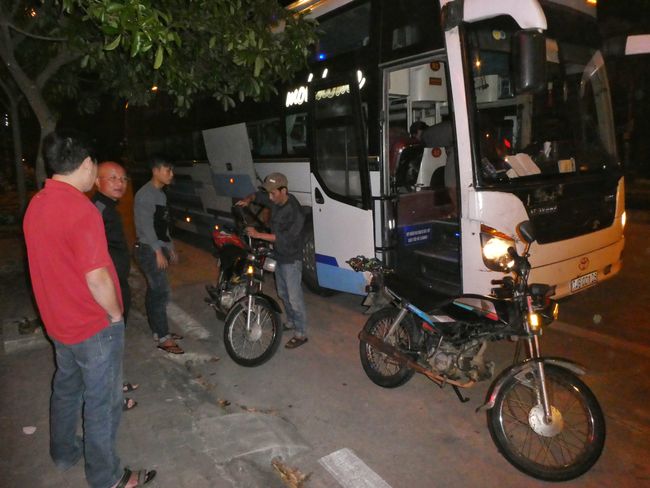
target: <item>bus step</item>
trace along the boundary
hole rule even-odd
[[[431,260],[444,262],[453,264],[458,265],[459,261],[459,254],[457,250],[451,249],[439,249],[429,250],[423,249],[421,250],[417,250],[413,253],[424,258],[428,261]]]
[[[442,294],[446,296],[455,297],[461,295],[461,288],[459,283],[452,281],[450,281],[440,277],[429,277],[425,278],[417,278],[420,285],[429,290]]]

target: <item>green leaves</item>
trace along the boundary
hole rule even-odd
[[[104,47],[105,50],[110,51],[111,51],[117,48],[117,47],[120,43],[122,37],[120,33],[114,40]]]
[[[158,46],[155,57],[154,66],[154,70],[158,70],[162,64],[163,61],[164,51],[162,46]]]
[[[197,101],[212,95],[226,110],[249,98],[264,99],[277,92],[276,84],[291,78],[295,71],[306,67],[306,52],[315,39],[313,23],[291,15],[274,0],[194,0],[190,2],[173,0],[54,0],[52,4],[63,10],[71,44],[80,54],[78,69],[87,71],[86,77],[94,77],[105,92],[128,98],[131,104],[145,104],[163,94],[170,98],[177,112],[186,112]],[[153,84],[159,87],[155,94],[150,91]],[[27,4],[30,0],[17,0]]]

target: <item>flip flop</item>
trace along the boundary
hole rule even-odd
[[[285,344],[285,348],[289,349],[293,349],[298,347],[304,344],[308,341],[308,337],[294,337],[291,339]]]
[[[175,354],[184,354],[184,353],[183,349],[178,346],[178,345],[171,341],[166,341],[163,343],[158,345],[157,347],[162,350],[168,353]]]
[[[136,390],[139,388],[139,384],[133,384],[128,382],[124,382],[126,383],[123,383],[123,392],[131,392]]]
[[[139,403],[131,398],[125,397],[123,400],[123,404],[122,409],[123,411],[127,411],[132,409],[136,407]]]
[[[137,475],[137,486],[141,486],[146,484],[153,480],[156,475],[156,470],[143,470],[133,471],[125,467],[123,477],[119,481],[113,488],[124,488],[127,486],[131,476],[135,472]]]

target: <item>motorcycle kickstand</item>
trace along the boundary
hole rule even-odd
[[[461,392],[457,385],[452,385],[453,390],[461,403],[465,403],[469,401],[470,400],[468,397],[464,397]]]

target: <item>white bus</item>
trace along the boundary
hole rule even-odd
[[[310,214],[305,254],[305,280],[312,290],[330,289],[365,295],[366,277],[351,270],[345,260],[358,255],[375,256],[394,268],[407,286],[426,292],[488,294],[499,273],[488,252],[493,244],[517,245],[516,224],[531,219],[538,241],[532,246],[533,281],[556,285],[556,298],[570,295],[617,275],[620,268],[625,226],[624,179],[616,148],[608,79],[592,1],[577,0],[553,1],[535,0],[300,0],[286,7],[318,19],[320,35],[307,71],[267,104],[245,104],[231,114],[195,117],[196,123],[187,129],[184,143],[174,145],[175,136],[156,137],[142,133],[145,148],[156,152],[187,149],[175,159],[190,161],[177,167],[177,184],[169,189],[177,226],[196,232],[227,217],[233,201],[252,192],[266,175],[277,170],[287,175],[290,189]],[[420,140],[408,134],[410,126],[419,120],[428,126]]]

